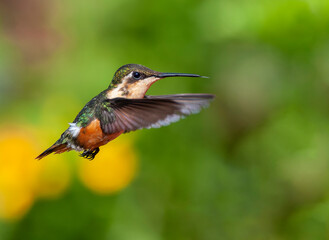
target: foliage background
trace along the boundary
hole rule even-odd
[[[0,239],[117,239],[121,240],[136,239],[150,240],[167,239],[329,239],[329,127],[329,2],[325,0],[196,0],[162,1],[140,0],[104,1],[0,0],[1,27],[0,46],[0,218]],[[123,136],[104,147],[96,159],[90,162],[80,158],[73,152],[53,156],[38,162],[33,158],[56,140],[87,101],[107,87],[116,69],[126,63],[138,63],[160,71],[196,73],[210,76],[210,79],[166,79],[152,86],[148,94],[163,94],[208,92],[216,94],[216,99],[206,111],[164,128],[140,131]]]

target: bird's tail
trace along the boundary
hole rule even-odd
[[[66,151],[69,151],[70,149],[67,145],[66,143],[57,143],[57,142],[54,144],[38,156],[35,158],[39,160],[43,158],[52,153],[59,154],[57,153],[62,153]]]

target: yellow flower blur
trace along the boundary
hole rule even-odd
[[[36,196],[44,198],[55,198],[59,196],[66,190],[69,185],[70,181],[70,171],[69,167],[67,163],[67,159],[63,158],[63,156],[56,154],[55,156],[54,154],[49,156],[45,159],[38,162],[40,169],[39,176],[38,180],[35,185],[35,192]]]
[[[69,180],[69,175],[64,162],[59,158],[54,161],[45,161],[43,162],[35,160],[35,158],[39,152],[33,139],[33,134],[24,128],[15,126],[0,127],[0,150],[1,154],[0,161],[0,218],[9,220],[21,218],[30,208],[38,196],[57,196],[67,188]],[[59,178],[52,177],[55,173]]]
[[[36,153],[35,149],[28,140],[21,136],[8,136],[5,138],[0,139],[0,150],[1,154],[0,163],[0,217],[7,219],[19,218],[29,209],[32,204],[34,199],[33,193],[31,190],[36,180],[38,172],[37,168],[33,167],[32,161],[29,161]]]
[[[103,147],[95,159],[91,161],[83,160],[80,162],[79,175],[83,183],[90,189],[97,193],[102,194],[107,194],[116,192],[122,189],[128,185],[131,181],[135,175],[136,171],[137,159],[135,151],[133,150],[131,142],[124,137],[114,141]]]

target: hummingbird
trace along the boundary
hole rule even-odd
[[[116,71],[112,80],[108,88],[93,98],[86,104],[66,130],[62,133],[60,138],[54,144],[39,155],[35,159],[41,159],[52,153],[61,153],[73,150],[80,152],[80,156],[92,160],[100,150],[99,147],[106,144],[116,138],[121,134],[145,128],[157,128],[171,124],[188,115],[198,113],[203,107],[207,107],[209,103],[215,96],[211,94],[180,94],[153,96],[145,95],[150,86],[158,80],[170,77],[195,77],[204,78],[206,77],[194,74],[160,72],[152,70],[144,66],[136,64],[128,64],[121,67]]]

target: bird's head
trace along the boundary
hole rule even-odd
[[[108,92],[108,98],[120,97],[131,98],[143,98],[146,92],[153,83],[161,79],[169,77],[203,77],[195,74],[177,73],[164,73],[152,70],[144,66],[136,64],[128,64],[119,68],[114,75],[113,79],[110,85],[110,89]]]

